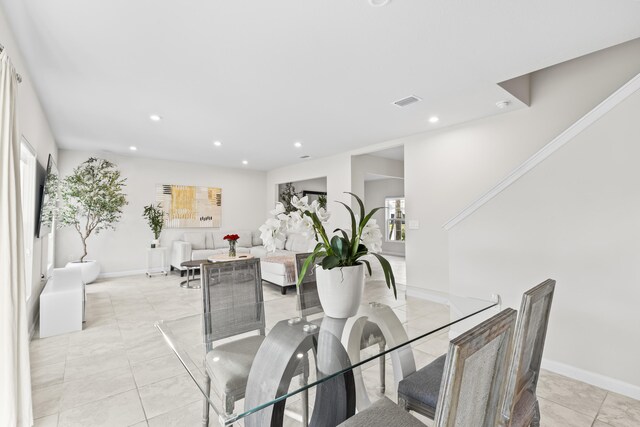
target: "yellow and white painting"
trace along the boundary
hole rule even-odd
[[[221,188],[177,185],[167,185],[159,184],[157,187],[157,201],[161,203],[162,207],[166,214],[165,225],[168,228],[189,228],[196,227],[219,228],[221,225],[221,210],[222,192]]]

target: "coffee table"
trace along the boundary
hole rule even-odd
[[[250,254],[240,254],[235,257],[230,257],[226,254],[217,254],[219,255],[214,255],[210,257],[208,257],[207,261],[211,262],[215,262],[234,261],[245,260],[254,258],[254,256]]]
[[[187,289],[200,289],[201,287],[199,281],[196,281],[195,271],[200,268],[201,264],[209,264],[210,262],[206,260],[201,260],[187,261],[180,263],[181,267],[185,267],[187,271],[187,276],[186,280],[181,282],[180,286]],[[191,285],[192,280],[195,284]]]

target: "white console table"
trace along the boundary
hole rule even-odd
[[[154,275],[167,275],[167,247],[157,247],[155,248],[147,248],[147,271],[146,273],[148,277],[152,277]],[[154,264],[155,260],[158,256],[160,259],[160,265]]]
[[[84,314],[84,285],[80,270],[71,268],[59,268],[53,270],[53,275],[48,281],[40,296],[40,338],[76,331],[82,330]]]

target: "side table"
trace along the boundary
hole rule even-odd
[[[149,278],[155,275],[166,275],[169,273],[166,271],[167,261],[167,247],[157,247],[155,248],[147,248],[147,270],[146,274]],[[161,262],[160,266],[154,265],[154,259],[156,256],[156,254],[159,254]]]
[[[201,287],[200,282],[196,280],[195,274],[196,270],[200,269],[201,264],[207,264],[210,262],[207,260],[195,260],[193,261],[186,261],[181,263],[180,266],[186,268],[187,272],[187,279],[181,282],[180,286],[187,289],[200,289]],[[191,284],[192,281],[195,284]]]

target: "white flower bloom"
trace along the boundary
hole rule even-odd
[[[291,205],[300,211],[305,212],[309,210],[308,200],[308,196],[305,196],[299,199],[297,196],[293,196],[291,200]]]
[[[275,216],[277,216],[280,214],[285,212],[285,208],[282,202],[277,202],[274,210],[270,211],[271,214]]]
[[[362,232],[361,237],[361,241],[367,248],[371,252],[380,252],[382,243],[382,234],[376,220],[374,219],[370,219],[365,226]]]

